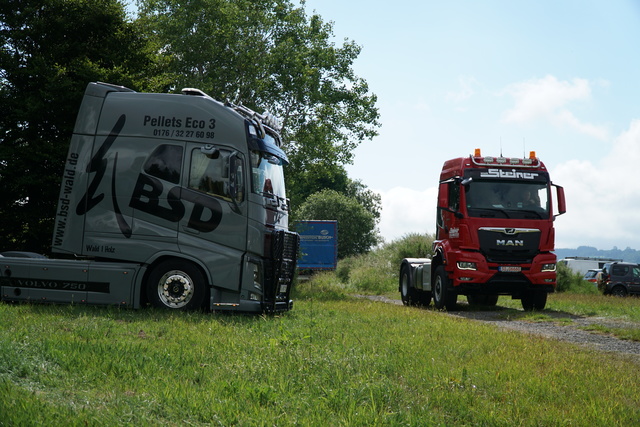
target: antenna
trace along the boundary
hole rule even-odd
[[[503,157],[502,146],[502,137],[500,137],[500,157]]]
[[[526,158],[526,148],[525,137],[523,137],[523,158]]]

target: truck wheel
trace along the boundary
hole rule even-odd
[[[449,289],[449,282],[446,271],[443,266],[439,266],[436,270],[435,274],[435,278],[433,286],[433,296],[434,304],[437,309],[444,309],[451,311],[455,309],[457,301],[457,295],[453,290]]]
[[[611,295],[619,297],[626,297],[628,293],[626,288],[625,287],[621,285],[616,285],[611,291]]]
[[[400,288],[401,298],[404,305],[409,306],[415,305],[418,303],[417,292],[415,288],[411,286],[412,279],[411,274],[411,268],[408,264],[404,264],[401,269],[400,280]]]
[[[542,310],[545,308],[547,299],[547,293],[542,291],[526,291],[522,296],[521,300],[522,306],[525,311]]]
[[[174,260],[159,264],[150,274],[146,284],[146,288],[148,300],[154,307],[181,310],[192,310],[201,308],[205,299],[206,290],[204,277],[198,268],[191,264]]]

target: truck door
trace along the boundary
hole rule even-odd
[[[179,223],[178,242],[181,252],[202,260],[211,272],[213,285],[230,289],[238,289],[240,285],[240,271],[241,261],[247,245],[247,206],[245,188],[246,159],[235,150],[218,146],[197,144],[187,144],[186,166],[185,170],[187,182],[182,191],[181,198],[185,204],[192,206]]]
[[[640,266],[636,266],[632,267],[632,280],[630,285],[629,290],[632,293],[640,293]]]
[[[460,209],[460,188],[459,183],[454,180],[441,183],[439,190],[438,210],[437,217],[437,233],[438,239],[442,239],[458,237],[459,228],[457,216]],[[453,236],[449,235],[453,232]]]

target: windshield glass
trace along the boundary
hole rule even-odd
[[[541,219],[549,217],[549,190],[547,184],[543,182],[503,181],[478,181],[474,180],[465,186],[466,204],[468,215],[474,217],[499,217]]]
[[[255,150],[251,152],[252,188],[253,193],[270,195],[272,194],[284,199],[286,197],[284,176],[283,169],[283,161],[277,157],[265,152]]]

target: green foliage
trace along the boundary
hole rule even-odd
[[[310,196],[300,208],[297,217],[301,220],[338,220],[338,259],[367,252],[379,242],[376,230],[376,221],[373,215],[368,211],[357,201],[335,191],[331,190],[324,190]]]
[[[312,299],[318,301],[345,300],[350,298],[348,295],[348,289],[346,285],[337,281],[334,272],[317,272],[312,274],[310,280],[298,280],[294,287],[292,295],[294,299]]]
[[[435,239],[435,234],[428,234],[410,233],[386,245],[384,249],[390,253],[390,262],[399,268],[401,261],[405,258],[426,258],[433,255],[433,242]]]
[[[592,283],[584,280],[582,274],[574,272],[564,264],[558,262],[557,267],[557,281],[556,292],[566,292],[590,294],[597,294],[598,292],[597,287]]]
[[[0,156],[0,233],[4,238],[3,249],[18,249],[46,252],[49,246],[65,156],[84,89],[89,81],[106,81],[146,90],[162,82],[156,78],[160,65],[146,38],[135,24],[128,21],[122,3],[115,0],[27,0],[23,1],[7,0],[0,3]]]
[[[351,267],[348,276],[348,282],[350,286],[355,292],[367,294],[379,295],[388,293],[390,290],[397,289],[397,275],[393,268],[389,268],[388,260],[375,251],[370,253],[353,257]]]
[[[397,293],[398,285],[398,272],[401,261],[407,257],[425,257],[432,253],[432,243],[435,236],[423,234],[409,234],[404,237],[379,247],[368,253],[343,258],[339,260],[333,280],[340,283],[352,292],[377,295]],[[322,279],[327,282],[327,275]]]
[[[355,75],[351,66],[360,53],[360,47],[347,39],[340,47],[334,45],[332,24],[324,22],[318,14],[306,15],[303,1],[300,7],[288,0],[202,0],[198,1],[176,0],[142,0],[140,6],[140,23],[156,36],[175,76],[175,88],[197,87],[216,98],[244,104],[257,111],[267,110],[283,119],[282,134],[290,163],[287,169],[286,182],[294,210],[311,194],[327,187],[343,193],[348,181],[342,165],[352,162],[353,150],[362,142],[377,135],[379,113],[376,106],[377,97],[370,93],[366,81]]]
[[[370,93],[366,82],[355,75],[352,66],[361,48],[349,40],[336,47],[333,42],[332,24],[323,22],[319,15],[306,15],[303,2],[299,6],[287,0],[146,0],[138,2],[140,15],[133,23],[127,17],[121,0],[8,0],[0,3],[0,124],[0,231],[5,238],[4,249],[20,249],[46,253],[49,245],[64,158],[83,91],[89,81],[102,81],[123,85],[139,91],[158,91],[179,90],[183,87],[198,87],[216,98],[244,104],[258,111],[268,110],[284,119],[283,135],[291,164],[286,177],[294,208],[319,189],[332,188],[357,198],[375,218],[379,218],[379,199],[347,178],[343,165],[352,161],[354,147],[376,135],[379,126],[375,95]]]

